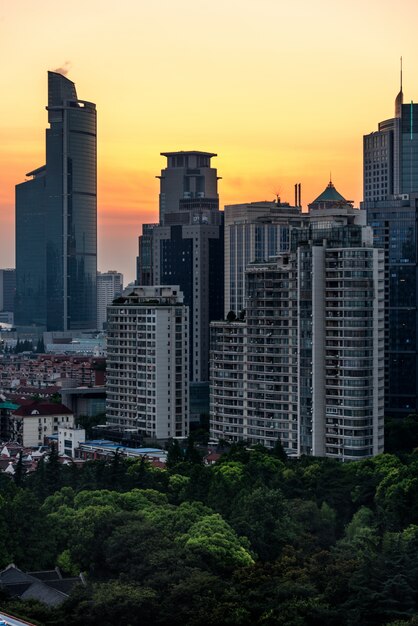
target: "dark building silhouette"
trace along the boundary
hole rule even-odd
[[[368,222],[373,228],[375,245],[384,248],[385,254],[385,404],[386,414],[392,416],[403,416],[418,411],[418,289],[417,245],[418,195],[418,104],[403,104],[402,79],[401,88],[395,102],[395,116],[378,124],[378,131],[364,136],[364,201],[362,206],[367,209]]]
[[[223,317],[224,297],[224,241],[223,212],[219,211],[219,201],[217,185],[218,178],[216,168],[211,167],[211,159],[217,154],[197,151],[162,152],[167,159],[167,167],[160,172],[160,225],[143,225],[143,234],[140,238],[137,276],[139,284],[170,285],[179,285],[184,295],[184,302],[189,308],[189,357],[191,386],[190,393],[191,414],[208,413],[209,341],[209,322]]]
[[[153,229],[160,224],[143,224],[142,231],[142,235],[138,237],[138,254],[137,258],[136,281],[138,285],[145,286],[153,285]]]
[[[16,285],[16,274],[15,269],[11,268],[7,268],[5,269],[0,269],[0,311],[14,312],[15,291]]]
[[[74,83],[60,74],[48,71],[48,119],[50,126],[46,131],[46,165],[29,172],[30,179],[16,186],[16,325],[39,325],[51,330],[68,330],[96,328],[97,227],[96,172],[96,108],[94,104],[78,99]]]

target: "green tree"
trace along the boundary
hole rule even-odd
[[[221,568],[226,569],[254,564],[254,560],[248,549],[248,545],[244,547],[245,542],[241,542],[233,531],[222,518],[219,514],[214,514],[205,516],[194,524],[191,527],[187,533],[177,540],[188,550],[195,554],[199,555],[216,569]]]
[[[167,446],[167,454],[166,465],[168,469],[174,468],[180,463],[184,460],[184,455],[177,439],[170,439]]]

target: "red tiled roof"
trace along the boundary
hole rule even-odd
[[[42,416],[46,415],[50,416],[51,415],[72,414],[72,412],[69,408],[64,405],[59,403],[38,402],[34,401],[28,405],[22,406],[13,413],[13,415],[22,416],[28,416],[32,415],[35,410],[38,414]]]

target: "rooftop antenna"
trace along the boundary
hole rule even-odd
[[[402,55],[400,58],[400,92],[402,92],[402,84],[403,74],[402,59]]]

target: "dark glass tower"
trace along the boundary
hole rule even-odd
[[[143,233],[139,240],[139,254],[137,260],[137,279],[140,285],[179,285],[184,297],[184,302],[189,308],[189,334],[188,338],[190,386],[190,416],[191,422],[209,411],[208,396],[209,362],[209,322],[222,318],[224,305],[224,241],[223,212],[219,211],[218,180],[217,169],[211,166],[211,160],[217,154],[201,151],[161,152],[167,160],[167,165],[158,177],[160,181],[160,224],[143,225]]]
[[[418,217],[418,104],[403,104],[402,80],[401,88],[395,102],[395,117],[380,123],[377,132],[364,136],[364,198],[363,207],[367,209],[368,222],[373,228],[375,244],[385,250],[385,410],[387,416],[400,416],[418,412],[418,272],[417,255],[418,233],[417,229]]]
[[[78,99],[74,83],[58,73],[48,71],[48,119],[50,126],[46,131],[46,165],[29,173],[32,179],[16,186],[16,323],[20,325],[43,325],[49,330],[67,330],[96,328],[97,223],[96,142],[96,108],[94,104]]]

